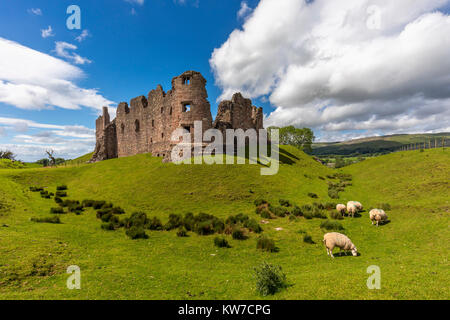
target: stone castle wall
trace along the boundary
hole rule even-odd
[[[132,99],[129,106],[125,101],[119,104],[116,113],[116,118],[111,122],[106,106],[103,110],[103,115],[96,120],[96,146],[93,157],[92,162],[119,157],[124,157],[144,153],[150,153],[154,156],[159,156],[169,161],[172,147],[171,134],[178,128],[184,128],[193,134],[194,121],[202,121],[204,131],[214,127],[222,130],[230,128],[263,129],[263,118],[262,109],[252,106],[251,100],[243,98],[240,93],[235,94],[231,101],[224,101],[220,103],[216,119],[213,124],[206,88],[206,81],[200,73],[193,71],[188,71],[172,79],[172,89],[166,93],[160,85],[149,93],[147,97],[142,96]]]

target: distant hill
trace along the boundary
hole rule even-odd
[[[363,155],[371,155],[379,153],[390,153],[398,150],[403,146],[418,143],[426,143],[428,145],[431,140],[433,146],[436,139],[439,146],[443,139],[450,140],[450,133],[438,133],[436,134],[406,134],[364,138],[341,142],[321,143],[314,144],[312,154],[317,156],[334,155],[350,156]]]

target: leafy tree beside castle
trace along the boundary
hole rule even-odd
[[[285,145],[291,145],[304,150],[305,151],[309,152],[312,150],[311,146],[315,139],[313,131],[309,128],[296,128],[293,126],[281,127],[283,128],[275,127],[269,127],[268,130],[270,134],[270,129],[279,129],[279,138],[280,144]]]

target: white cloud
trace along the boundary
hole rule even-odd
[[[67,50],[77,50],[77,46],[74,45],[66,42],[57,41],[59,42],[55,42],[55,47],[54,52],[59,56],[67,59],[70,60],[76,64],[83,64],[87,63],[88,64],[92,62],[89,59],[82,57],[75,53],[71,53]]]
[[[266,124],[310,126],[321,132],[340,130],[379,130],[383,133],[401,130],[436,130],[447,128],[450,120],[450,58],[450,17],[436,10],[450,2],[446,0],[398,0],[394,1],[378,0],[355,0],[339,1],[316,0],[310,3],[300,0],[261,0],[243,26],[243,30],[234,30],[224,44],[213,52],[210,63],[214,71],[217,84],[224,90],[220,99],[228,98],[237,90],[253,98],[265,96],[278,108],[266,118]]]
[[[90,36],[90,34],[88,30],[86,29],[84,29],[80,35],[75,38],[78,42],[81,42],[85,40],[86,38]]]
[[[102,106],[108,106],[114,103],[100,95],[96,89],[85,89],[79,87],[72,81],[86,77],[82,70],[64,61],[21,45],[15,42],[0,38],[0,101],[22,109],[42,109],[52,107],[58,107],[66,109],[78,109],[82,106],[100,110]]]
[[[79,125],[57,125],[40,123],[30,120],[24,119],[0,117],[0,135],[6,135],[6,129],[11,129],[17,131],[16,127],[22,127],[27,129],[14,136],[11,140],[15,143],[0,144],[0,149],[8,149],[17,154],[20,159],[27,161],[33,161],[45,157],[45,150],[53,149],[58,157],[69,158],[73,158],[92,151],[95,145],[95,130]],[[28,129],[39,132],[33,134],[25,133]]]
[[[145,1],[146,0],[124,0],[127,2],[134,4],[143,5]]]
[[[30,8],[32,9],[28,9],[27,12],[30,14],[41,16],[42,14],[42,10],[39,8]]]
[[[190,0],[192,1],[186,0],[173,0],[174,3],[180,5],[185,5],[189,3],[187,2],[190,2],[192,6],[198,8],[199,6],[199,4],[200,0]]]
[[[243,1],[242,0],[240,9],[237,14],[237,17],[242,19],[248,16],[252,11],[252,9],[248,6],[247,2]]]
[[[46,38],[55,36],[55,34],[54,34],[51,26],[47,26],[49,27],[46,29],[41,29],[41,34],[42,38]]]

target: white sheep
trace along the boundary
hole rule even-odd
[[[357,212],[363,211],[363,206],[360,202],[356,201],[350,201],[347,203],[347,207],[349,204],[353,204],[355,205],[357,210],[359,211]]]
[[[332,250],[336,247],[340,248],[341,252],[342,250],[347,251],[351,251],[353,256],[357,256],[357,249],[350,239],[346,236],[342,234],[334,232],[330,233],[328,233],[324,235],[324,237],[323,241],[325,246],[327,250],[327,254],[334,258]]]
[[[351,202],[350,201],[347,205],[347,212],[350,217],[351,214],[353,218],[355,214],[356,213],[358,212],[358,210],[355,204]]]
[[[384,210],[380,209],[372,209],[369,213],[370,219],[373,225],[376,220],[376,225],[379,226],[379,222],[381,221],[384,222],[388,220],[388,217]]]
[[[337,212],[338,212],[343,215],[346,213],[346,206],[343,204],[338,204],[336,207]]]

